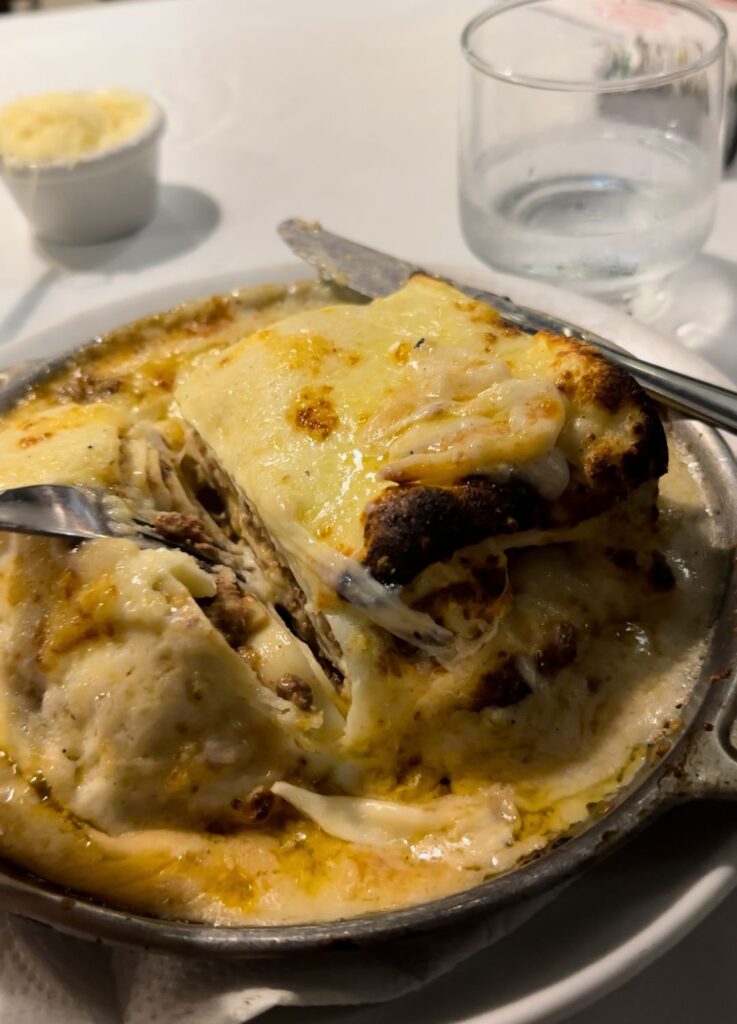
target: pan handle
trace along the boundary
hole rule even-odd
[[[694,724],[692,736],[686,747],[685,756],[675,770],[676,788],[679,795],[683,797],[711,799],[737,799],[737,670],[732,668],[712,675],[710,679],[710,689],[706,710]]]

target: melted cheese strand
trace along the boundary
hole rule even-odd
[[[423,805],[377,799],[345,796],[325,796],[285,782],[276,782],[271,790],[317,824],[323,831],[347,842],[378,847],[399,847],[404,849],[414,861],[449,859],[461,866],[489,860],[511,842],[519,822],[516,810],[506,791],[499,787],[485,790],[471,797],[445,796]]]
[[[309,567],[323,584],[365,615],[367,619],[401,639],[432,655],[451,644],[453,633],[433,621],[428,614],[410,609],[401,601],[399,588],[390,589],[382,585],[358,562],[315,540],[296,522],[296,518],[282,506],[277,516],[280,543],[292,557],[297,558],[300,565]],[[272,517],[267,514],[266,518],[269,522]]]
[[[545,458],[553,448],[565,422],[566,412],[565,399],[551,382],[533,378],[529,380],[508,379],[493,384],[471,400],[421,406],[414,423],[405,429],[389,448],[390,462],[379,471],[379,478],[400,483],[415,482],[441,484],[469,475],[487,475],[493,477],[496,469],[504,467],[522,474],[527,464]]]

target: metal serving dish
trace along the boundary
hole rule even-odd
[[[710,544],[724,555],[719,606],[700,676],[682,713],[682,728],[668,750],[661,746],[637,778],[611,801],[609,807],[569,836],[561,837],[527,864],[460,893],[409,908],[313,925],[218,927],[156,919],[116,909],[64,890],[0,860],[0,908],[80,937],[163,951],[208,957],[243,959],[317,950],[332,946],[366,946],[488,920],[498,935],[510,930],[550,894],[594,864],[669,807],[692,799],[737,798],[737,738],[734,727],[737,713],[737,586],[734,569],[734,546],[737,535],[737,467],[727,446],[713,429],[671,415],[669,427],[670,439],[688,450],[700,469],[709,506],[716,511],[710,519]],[[69,354],[49,361],[25,363],[0,373],[0,414],[6,411],[32,386],[62,367]]]

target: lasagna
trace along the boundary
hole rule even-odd
[[[544,333],[528,335],[442,281],[419,275],[384,300],[351,303],[321,283],[252,289],[184,306],[122,329],[72,358],[0,418],[0,488],[54,482],[103,489],[119,511],[121,536],[79,543],[15,535],[3,538],[0,563],[0,854],[57,884],[143,913],[220,924],[267,924],[327,920],[408,905],[462,890],[519,864],[590,820],[667,744],[698,668],[714,602],[715,578],[703,538],[708,514],[697,474],[686,453],[668,444],[656,410],[632,378],[575,340]],[[125,523],[133,506],[171,545],[141,547]]]

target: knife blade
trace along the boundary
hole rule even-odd
[[[424,273],[445,281],[461,292],[492,306],[508,321],[529,334],[542,330],[577,339],[598,349],[612,362],[622,367],[638,379],[646,391],[656,400],[679,412],[737,434],[737,392],[653,364],[632,355],[601,336],[552,315],[515,303],[508,297],[480,290],[422,269],[418,266],[352,241],[326,230],[317,222],[292,217],[278,225],[278,233],[295,254],[317,270],[322,279],[329,280],[369,298],[381,298],[401,288],[414,274]]]
[[[283,221],[278,227],[278,233],[294,253],[317,270],[322,279],[329,280],[371,298],[378,298],[388,295],[402,287],[413,275],[419,273],[438,278],[435,274],[416,265],[342,237],[323,228],[319,223],[294,218]],[[439,278],[466,294],[491,304],[522,329],[531,333],[537,330],[549,330],[553,318],[516,305],[507,297],[479,290],[447,278]]]
[[[401,288],[413,274],[419,272],[419,268],[407,262],[351,241],[326,230],[318,223],[295,219],[287,219],[278,226],[278,233],[294,253],[317,270],[322,279],[330,280],[372,298],[384,297]]]

